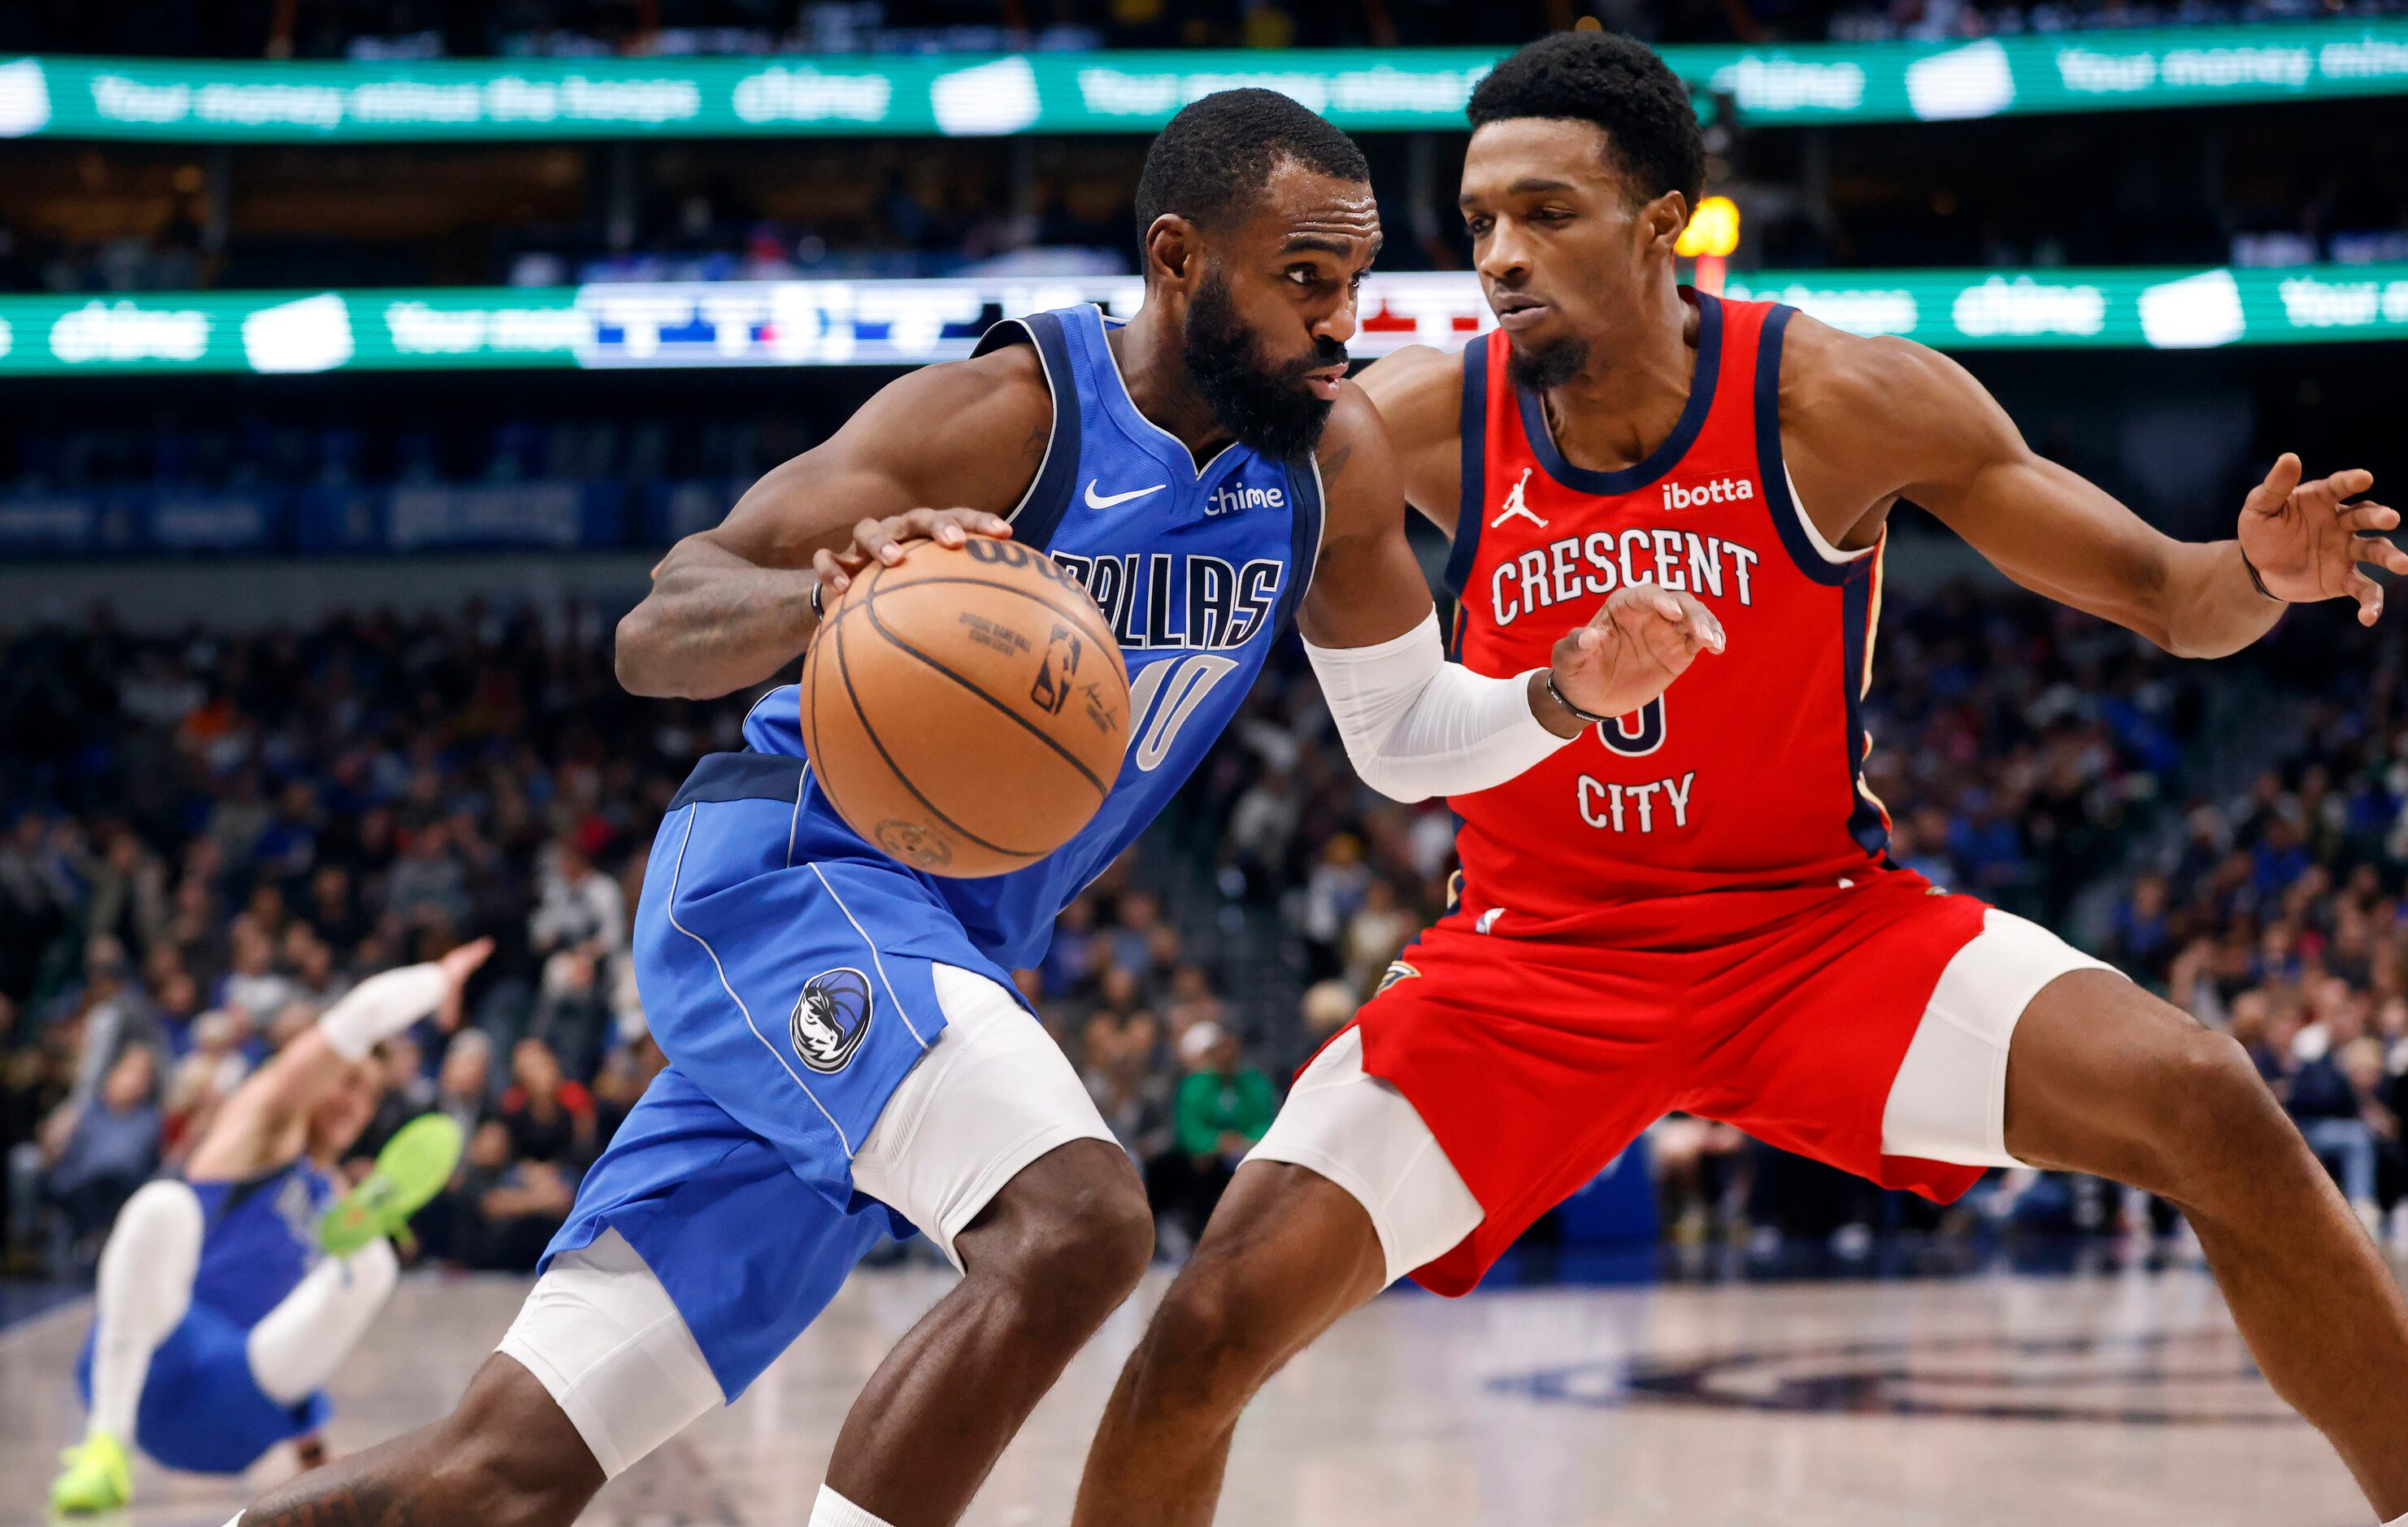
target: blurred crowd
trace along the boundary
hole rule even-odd
[[[65,1272],[88,1265],[119,1204],[153,1173],[174,1170],[234,1087],[360,977],[488,935],[498,948],[468,990],[466,1024],[448,1035],[426,1023],[385,1046],[389,1096],[356,1152],[366,1159],[409,1116],[440,1109],[469,1133],[462,1174],[418,1224],[426,1254],[474,1267],[527,1267],[566,1213],[579,1179],[664,1060],[646,1032],[629,958],[629,921],[651,832],[675,786],[701,752],[738,746],[746,697],[709,706],[635,702],[610,678],[607,627],[587,611],[552,619],[472,608],[447,618],[358,617],[303,631],[136,637],[102,617],[79,627],[19,629],[0,642],[0,1148],[7,1163],[7,1248],[19,1263]],[[1193,1235],[1236,1159],[1268,1123],[1276,1091],[1156,900],[1122,868],[1089,888],[1027,987],[1138,1159],[1177,1235]]]
[[[259,0],[204,5],[195,0],[145,0],[98,15],[57,0],[27,0],[0,21],[0,49],[204,56],[399,59],[459,56],[589,56],[1175,47],[1256,48],[1514,44],[1587,15],[1653,40],[1695,41],[1918,37],[2289,19],[2334,12],[2397,13],[2396,0],[2362,0],[2342,8],[2319,0],[1516,0],[1470,7],[1437,0],[511,0],[486,7],[452,0],[307,0],[282,7]]]
[[[661,1064],[633,984],[627,932],[652,826],[696,756],[738,745],[745,697],[707,704],[635,701],[611,679],[607,623],[593,612],[466,608],[447,616],[354,615],[309,629],[136,635],[103,616],[0,640],[0,1147],[7,1162],[7,1246],[18,1262],[69,1272],[91,1258],[119,1203],[152,1173],[174,1169],[232,1087],[356,979],[484,935],[497,940],[455,1033],[423,1026],[385,1049],[390,1093],[361,1155],[415,1114],[439,1108],[470,1134],[461,1176],[421,1223],[427,1253],[473,1267],[525,1267],[563,1217],[579,1179]],[[2101,953],[2247,1044],[2372,1223],[2408,1190],[2408,932],[2392,868],[2408,846],[2408,735],[2392,645],[2368,685],[2316,693],[2322,612],[2302,613],[2260,655],[2218,671],[2299,711],[2298,749],[2229,800],[2199,785],[2208,670],[2025,595],[1956,589],[1888,601],[1868,715],[1876,742],[1867,778],[1893,814],[1895,857],[1942,882],[2073,931],[2086,893]],[[1071,905],[1042,964],[1018,979],[1145,1174],[1168,1250],[1191,1243],[1237,1160],[1268,1125],[1286,1076],[1373,991],[1389,961],[1446,903],[1454,823],[1440,803],[1398,806],[1354,780],[1299,653],[1287,648],[1157,832]],[[1699,1121],[1671,1119],[1652,1142],[1668,1217],[1683,1235],[1858,1232],[1919,1213]],[[2009,1175],[1986,1198],[1998,1217],[2104,1224],[2118,1210],[2063,1183]],[[2096,888],[2134,861],[2143,872],[2112,898]]]

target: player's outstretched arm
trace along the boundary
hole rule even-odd
[[[2032,451],[1995,398],[1956,362],[1907,340],[1852,338],[1801,316],[1792,320],[1783,370],[1781,409],[1784,448],[1809,509],[1848,504],[1875,518],[1901,497],[1925,507],[2025,587],[2124,626],[2181,656],[2221,656],[2247,645],[2271,629],[2287,602],[2346,597],[2358,599],[2364,624],[2379,616],[2383,593],[2358,563],[2408,573],[2408,557],[2378,535],[2401,524],[2388,507],[2345,501],[2372,486],[2372,474],[2354,470],[2302,483],[2298,458],[2286,454],[2247,499],[2232,540],[2190,544],[2163,535],[2099,486]]]
[[[1351,761],[1367,785],[1400,801],[1474,792],[1512,780],[1602,717],[1623,713],[1653,699],[1701,652],[1721,650],[1722,631],[1711,613],[1690,598],[1649,587],[1618,591],[1589,625],[1568,634],[1556,646],[1553,667],[1495,679],[1445,660],[1431,596],[1405,535],[1405,489],[1388,425],[1359,388],[1343,389],[1319,452],[1326,499],[1326,526],[1319,564],[1298,618],[1300,633]]]
[[[720,526],[680,540],[652,570],[653,589],[617,627],[616,671],[622,684],[635,695],[710,699],[762,682],[798,658],[817,624],[811,592],[824,581],[837,593],[874,557],[892,562],[910,540],[932,539],[957,546],[968,534],[1010,535],[1002,515],[1016,504],[1037,474],[1051,434],[1051,403],[1034,351],[1016,345],[973,360],[924,367],[882,388],[828,440],[771,470],[750,489]]]
[[[280,1050],[223,1102],[188,1160],[186,1172],[198,1179],[242,1177],[258,1169],[279,1137],[311,1110],[350,1068],[366,1059],[377,1044],[433,1014],[447,1032],[459,1025],[461,995],[467,978],[493,953],[494,942],[489,937],[457,947],[438,960],[383,972],[360,983],[320,1016],[316,1024]]]

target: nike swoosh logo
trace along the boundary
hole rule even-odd
[[[1098,480],[1091,479],[1084,491],[1084,500],[1088,507],[1100,510],[1141,497],[1168,487],[1166,483],[1110,496],[1098,496],[1096,489]]]

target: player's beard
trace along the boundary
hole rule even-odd
[[[1296,459],[1313,451],[1334,404],[1305,392],[1302,382],[1309,371],[1347,362],[1345,347],[1326,336],[1317,338],[1314,353],[1297,361],[1274,361],[1267,358],[1238,313],[1227,282],[1217,270],[1207,270],[1191,305],[1182,337],[1182,359],[1219,424],[1243,444],[1277,460]]]
[[[1586,367],[1589,356],[1588,340],[1578,337],[1567,337],[1527,351],[1509,336],[1507,376],[1515,388],[1525,393],[1542,394],[1568,383]]]

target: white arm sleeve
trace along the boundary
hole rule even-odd
[[[1518,775],[1569,742],[1548,730],[1532,713],[1527,698],[1528,672],[1508,679],[1490,679],[1445,660],[1435,611],[1418,626],[1400,637],[1369,647],[1334,649],[1304,644],[1349,756],[1362,780],[1383,794],[1404,802],[1488,789]]]
[[[357,985],[320,1016],[317,1025],[332,1048],[348,1060],[366,1059],[375,1045],[434,1012],[443,1002],[448,980],[438,964],[427,963],[386,971]]]

